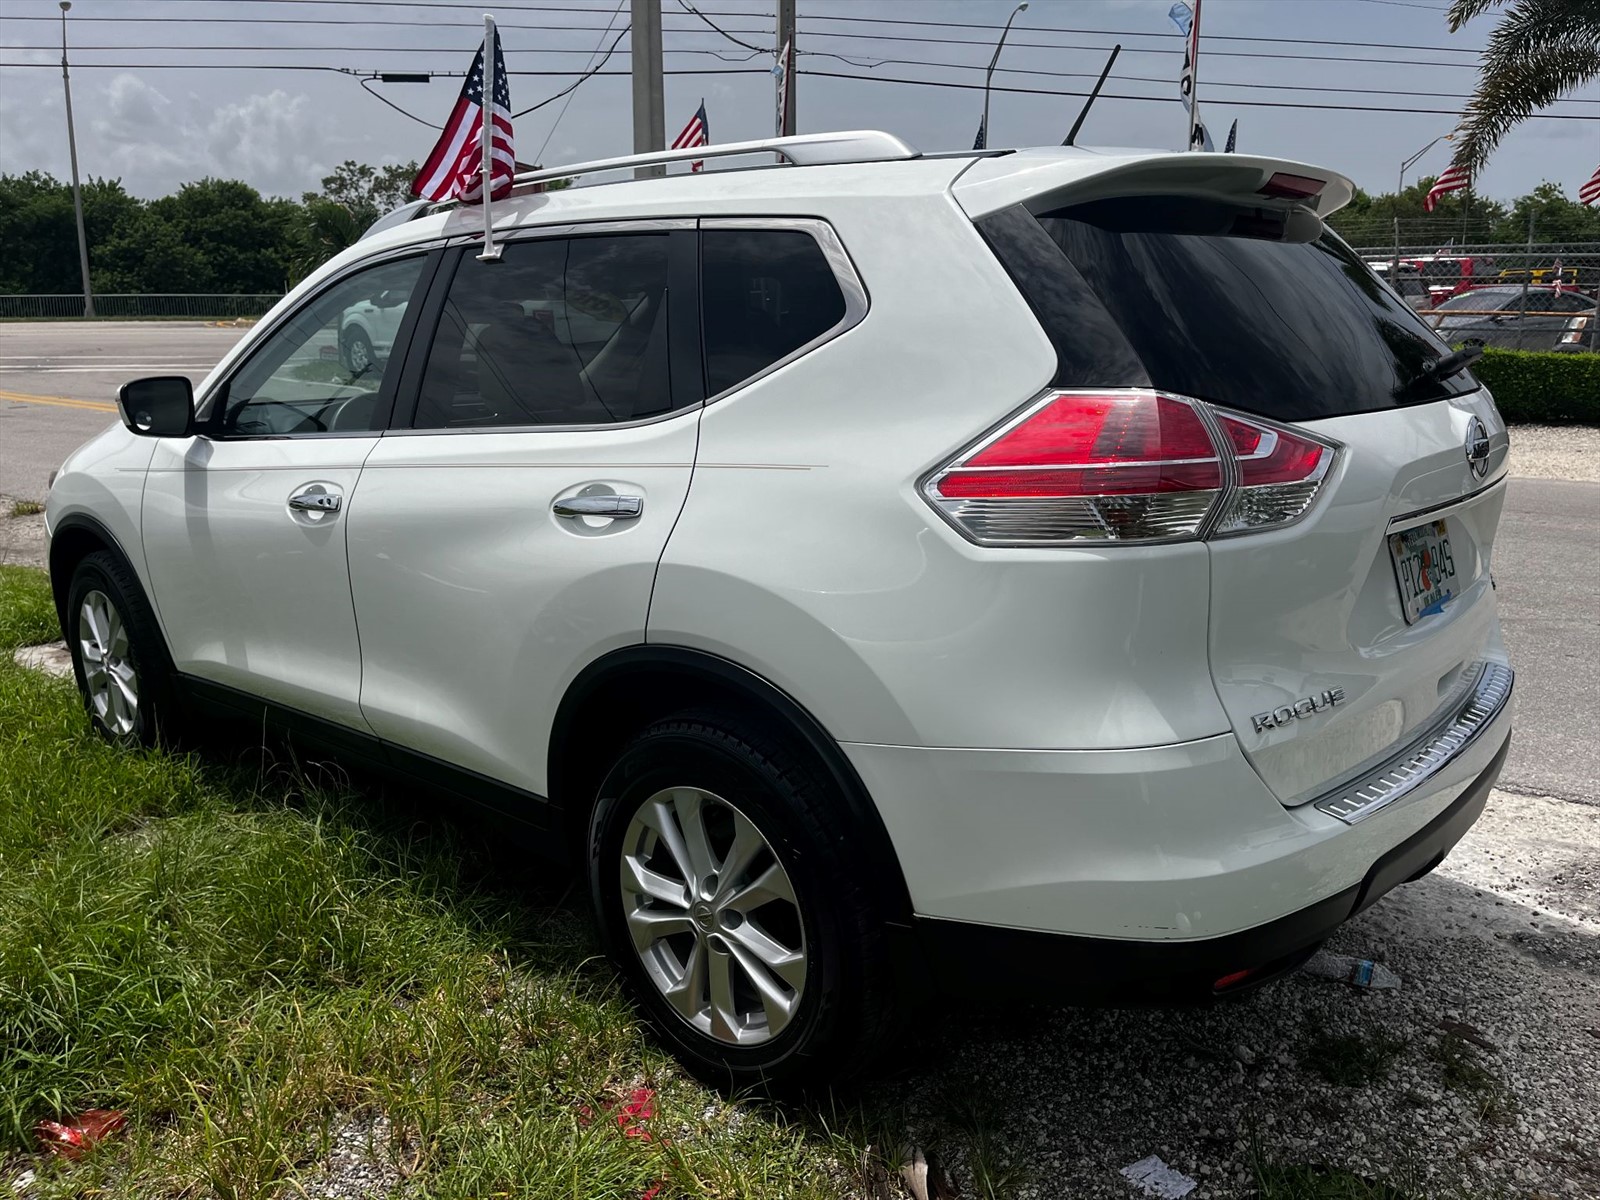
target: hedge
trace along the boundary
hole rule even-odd
[[[1563,353],[1486,348],[1482,357],[1471,366],[1474,374],[1492,391],[1497,407],[1508,424],[1535,423],[1576,423],[1600,425],[1600,353]]]

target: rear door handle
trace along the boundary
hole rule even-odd
[[[555,501],[553,505],[554,514],[563,517],[598,517],[628,519],[637,518],[642,514],[643,500],[641,496],[604,494],[600,495],[577,496]]]
[[[312,485],[292,494],[288,500],[288,505],[292,510],[321,514],[338,512],[342,505],[342,497],[337,493],[327,491],[319,485]]]

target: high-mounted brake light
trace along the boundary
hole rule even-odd
[[[1319,195],[1327,185],[1325,180],[1282,172],[1278,172],[1273,174],[1263,186],[1258,189],[1258,194],[1274,198],[1291,199],[1308,199]]]
[[[1334,456],[1334,447],[1289,428],[1211,409],[1201,402],[1144,389],[1052,392],[924,479],[923,494],[943,516],[974,541],[990,545],[1060,544],[1081,541],[1148,541],[1193,538],[1210,531],[1241,532],[1292,522],[1308,509]]]

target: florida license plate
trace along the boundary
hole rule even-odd
[[[1457,594],[1456,571],[1444,520],[1438,520],[1391,535],[1388,541],[1406,624],[1413,624],[1423,616],[1438,612]]]

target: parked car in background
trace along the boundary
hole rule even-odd
[[[1453,255],[1442,252],[1436,255],[1414,256],[1402,260],[1418,270],[1429,290],[1434,308],[1450,297],[1482,284],[1491,274],[1494,268],[1494,259],[1480,256]]]
[[[395,289],[363,299],[345,311],[340,324],[338,349],[341,361],[354,377],[360,378],[370,373],[389,357],[406,311],[409,290]]]
[[[1584,349],[1581,343],[1562,340],[1572,333],[1581,331],[1596,312],[1596,301],[1578,292],[1547,286],[1543,287],[1494,286],[1471,289],[1443,301],[1427,318],[1445,341],[1456,344],[1527,350]],[[1581,319],[1584,326],[1573,327]]]
[[[824,1080],[864,1069],[922,997],[944,992],[994,1005],[1210,999],[1255,987],[1297,968],[1343,922],[1439,864],[1482,813],[1510,746],[1512,681],[1490,568],[1506,487],[1508,434],[1491,395],[1456,353],[1323,223],[1355,190],[1330,169],[1269,157],[1069,148],[922,155],[892,135],[864,130],[708,146],[573,166],[566,175],[744,154],[760,165],[534,193],[535,172],[493,206],[499,258],[480,259],[483,209],[424,205],[321,266],[244,336],[197,389],[175,375],[125,384],[116,423],[66,460],[47,497],[52,587],[90,722],[105,738],[137,748],[233,714],[457,804],[483,805],[582,874],[603,944],[663,1042],[700,1074],[736,1088]],[[358,375],[340,369],[334,343],[373,309],[401,316],[391,348]]]
[[[1433,306],[1432,294],[1421,269],[1414,263],[1402,260],[1399,264],[1396,275],[1394,260],[1370,258],[1366,262],[1376,274],[1393,288],[1414,310],[1425,311]]]

